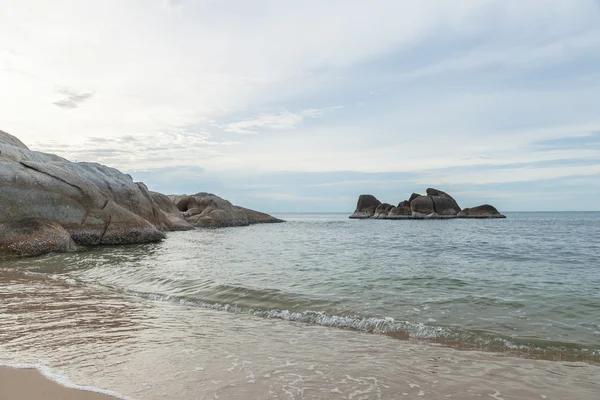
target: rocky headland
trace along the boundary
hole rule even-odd
[[[198,227],[216,227],[245,226],[257,223],[284,222],[269,215],[233,205],[228,201],[212,194],[200,193],[194,195],[170,196],[148,190],[145,184],[133,181],[132,177],[117,170],[97,163],[81,162],[72,162],[58,156],[31,150],[17,138],[0,130],[0,258],[38,255],[50,252],[66,252],[78,250],[85,246],[141,243],[159,241],[165,238],[165,231],[193,230]]]
[[[456,201],[453,197],[446,193],[436,189],[430,188],[426,190],[426,195],[422,195],[414,193],[406,200],[402,201],[396,206],[386,203],[381,203],[377,198],[372,195],[360,195],[357,204],[356,211],[348,218],[355,219],[438,219],[461,218],[507,218],[496,209],[496,208],[488,204],[481,205],[476,207],[461,209]]]

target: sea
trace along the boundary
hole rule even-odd
[[[577,398],[600,398],[600,212],[513,212],[506,219],[400,220],[349,220],[347,214],[274,214],[287,223],[169,233],[161,243],[90,248],[82,252],[0,261],[0,365],[35,366],[50,377],[84,387],[100,388],[127,399],[306,398],[366,399],[377,398],[561,398],[549,387],[556,385]]]

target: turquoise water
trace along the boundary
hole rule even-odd
[[[237,228],[170,233],[164,242],[146,245],[99,248],[80,253],[51,255],[1,263],[0,270],[17,269],[34,275],[105,288],[113,292],[189,307],[211,308],[224,312],[249,314],[259,318],[276,318],[347,329],[387,334],[400,339],[418,339],[444,343],[449,346],[508,352],[532,357],[600,362],[600,213],[508,213],[506,220],[467,220],[421,221],[349,220],[346,214],[302,214],[276,215],[289,222]]]

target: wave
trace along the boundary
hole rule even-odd
[[[412,339],[427,341],[449,346],[460,349],[506,352],[533,358],[570,361],[583,361],[600,366],[600,348],[589,348],[575,343],[547,341],[539,339],[524,339],[508,337],[491,332],[472,330],[467,330],[456,327],[431,325],[427,324],[395,319],[391,317],[372,317],[356,315],[336,315],[321,311],[308,310],[304,311],[292,311],[285,309],[270,309],[192,299],[187,297],[135,291],[123,289],[124,294],[130,295],[156,301],[164,301],[192,307],[196,307],[239,314],[251,315],[264,318],[271,318],[329,327],[354,330],[362,332],[387,335],[397,339],[407,340]]]

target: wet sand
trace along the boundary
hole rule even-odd
[[[116,399],[103,394],[67,388],[56,383],[46,378],[37,369],[18,369],[6,367],[0,367],[0,399],[5,400],[112,400]]]
[[[126,296],[107,289],[76,284],[72,282],[15,274],[2,276],[0,272],[0,365],[36,364],[65,375],[72,382],[78,385],[102,388],[139,400],[234,399],[437,399],[558,400],[566,399],[597,400],[600,392],[600,367],[586,363],[519,358],[497,353],[459,350],[429,343],[399,340],[386,336],[212,310]],[[0,367],[0,400],[74,399],[109,400],[109,396],[67,389],[47,380],[36,370],[14,370]]]

